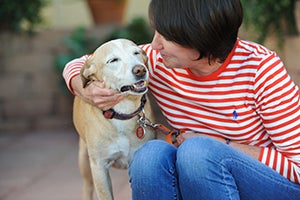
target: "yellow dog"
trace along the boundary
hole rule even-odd
[[[125,169],[128,168],[130,160],[142,144],[151,139],[155,138],[154,130],[145,124],[154,120],[150,104],[147,100],[146,96],[148,80],[149,76],[147,66],[148,59],[144,51],[131,41],[123,39],[119,39],[110,41],[100,46],[94,53],[91,58],[87,60],[81,71],[84,88],[92,81],[104,81],[106,86],[112,89],[119,90],[121,94],[126,93],[126,97],[111,109],[107,111],[103,111],[75,96],[73,118],[76,129],[80,136],[79,151],[79,163],[81,172],[84,180],[83,187],[83,200],[91,200],[93,196],[93,191],[94,187],[99,200],[113,200],[113,195],[111,183],[108,169],[112,166]]]

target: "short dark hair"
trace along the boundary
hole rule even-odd
[[[151,0],[149,8],[149,16],[150,22],[154,29],[163,36],[167,40],[174,42],[185,47],[196,49],[200,54],[200,58],[207,57],[210,59],[219,59],[223,63],[234,46],[237,38],[239,27],[241,26],[243,18],[243,10],[240,0]]]

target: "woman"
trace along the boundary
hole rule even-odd
[[[152,0],[149,9],[150,22],[155,30],[155,34],[152,43],[141,46],[149,55],[150,89],[166,119],[173,128],[185,131],[179,136],[181,144],[176,146],[157,140],[146,143],[136,154],[131,163],[129,172],[133,199],[164,199],[223,199],[263,199],[300,199],[300,99],[299,90],[287,73],[281,60],[275,53],[260,45],[252,42],[241,40],[237,36],[242,20],[242,8],[240,0]],[[116,92],[105,88],[105,83],[95,82],[83,90],[78,76],[80,68],[88,56],[84,56],[67,64],[63,75],[71,91],[104,110],[116,104],[121,98]]]

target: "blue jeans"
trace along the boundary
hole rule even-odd
[[[195,137],[185,141],[178,149],[161,140],[155,140],[147,142],[135,155],[130,165],[129,173],[132,190],[132,200],[172,200],[176,199],[191,200],[224,200],[229,199],[234,200],[238,199],[247,200],[300,200],[300,185],[292,182],[267,166],[230,146],[209,138],[203,137]]]

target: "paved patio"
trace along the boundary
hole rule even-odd
[[[78,138],[77,133],[72,130],[61,130],[57,131],[43,131],[27,133],[0,133],[0,200],[81,200],[81,184],[82,182],[77,162]],[[119,170],[113,169],[111,173],[116,200],[127,200],[131,199],[131,195],[130,186],[128,180],[127,170]]]

